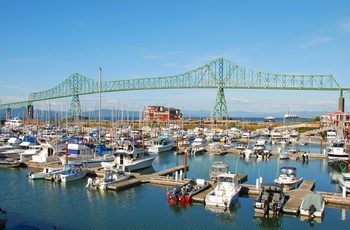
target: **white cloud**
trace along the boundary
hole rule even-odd
[[[308,41],[302,45],[300,46],[304,49],[311,48],[309,47],[313,46],[323,43],[331,41],[333,39],[330,37],[317,37],[313,39]]]

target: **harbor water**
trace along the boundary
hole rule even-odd
[[[350,210],[345,208],[326,207],[323,222],[302,221],[299,216],[292,216],[282,215],[278,217],[270,218],[254,217],[254,197],[239,197],[233,208],[226,210],[210,210],[201,203],[192,203],[188,206],[172,205],[167,204],[166,192],[172,187],[157,186],[146,183],[121,191],[108,190],[104,191],[86,189],[87,178],[65,184],[42,180],[35,181],[28,179],[27,174],[33,170],[29,168],[20,168],[18,169],[0,169],[1,182],[0,197],[0,207],[8,213],[0,215],[7,218],[6,229],[15,229],[19,227],[31,226],[40,229],[193,229],[342,229],[349,229],[350,223]],[[282,161],[275,157],[265,160],[253,158],[246,159],[230,154],[220,156],[206,153],[201,155],[187,157],[187,163],[190,169],[186,173],[187,178],[200,178],[209,179],[209,170],[214,161],[221,161],[230,165],[230,171],[248,175],[247,184],[255,184],[257,178],[262,177],[264,183],[272,182],[277,175],[279,167],[286,165],[297,167],[297,174],[307,180],[316,180],[315,191],[337,192],[342,193],[336,179],[340,174],[340,169],[329,165],[325,159],[310,159],[306,162],[292,160]],[[183,165],[184,155],[175,155],[173,151],[161,153],[151,166],[153,167],[140,171],[143,174],[159,171],[179,165]],[[319,146],[294,146],[300,148],[309,148],[310,152],[320,153]]]

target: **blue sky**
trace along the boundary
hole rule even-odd
[[[136,78],[144,78],[176,75],[206,64],[217,58],[222,57],[236,64],[262,72],[285,74],[332,74],[341,87],[350,89],[350,1],[297,0],[291,1],[265,0],[237,1],[232,0],[212,1],[207,0],[147,1],[137,0],[111,1],[67,0],[53,1],[1,0],[0,5],[0,74],[1,78],[0,93],[1,104],[26,100],[31,92],[36,92],[53,88],[75,73],[98,80],[98,68],[102,67],[103,75],[102,80],[122,80]],[[327,111],[332,112],[338,109],[339,92],[317,91],[227,90],[225,92],[228,111],[270,112]],[[149,105],[163,105],[188,110],[211,110],[215,102],[216,89],[185,89],[181,90],[152,90],[108,93],[102,95],[102,108],[124,108],[128,110],[138,110]],[[69,106],[70,98],[66,99],[34,103],[35,107],[47,109],[49,105],[64,110]],[[94,109],[98,106],[98,95],[80,97],[82,109],[86,111]],[[346,99],[345,112],[349,111],[350,99]]]

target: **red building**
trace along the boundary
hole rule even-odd
[[[144,120],[157,120],[161,121],[174,120],[178,120],[182,119],[182,114],[181,114],[179,109],[171,108],[166,108],[163,106],[148,106],[144,111]]]

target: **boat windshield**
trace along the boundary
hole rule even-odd
[[[280,171],[281,174],[286,174],[288,176],[296,176],[296,171],[294,169],[286,168],[282,168]]]

